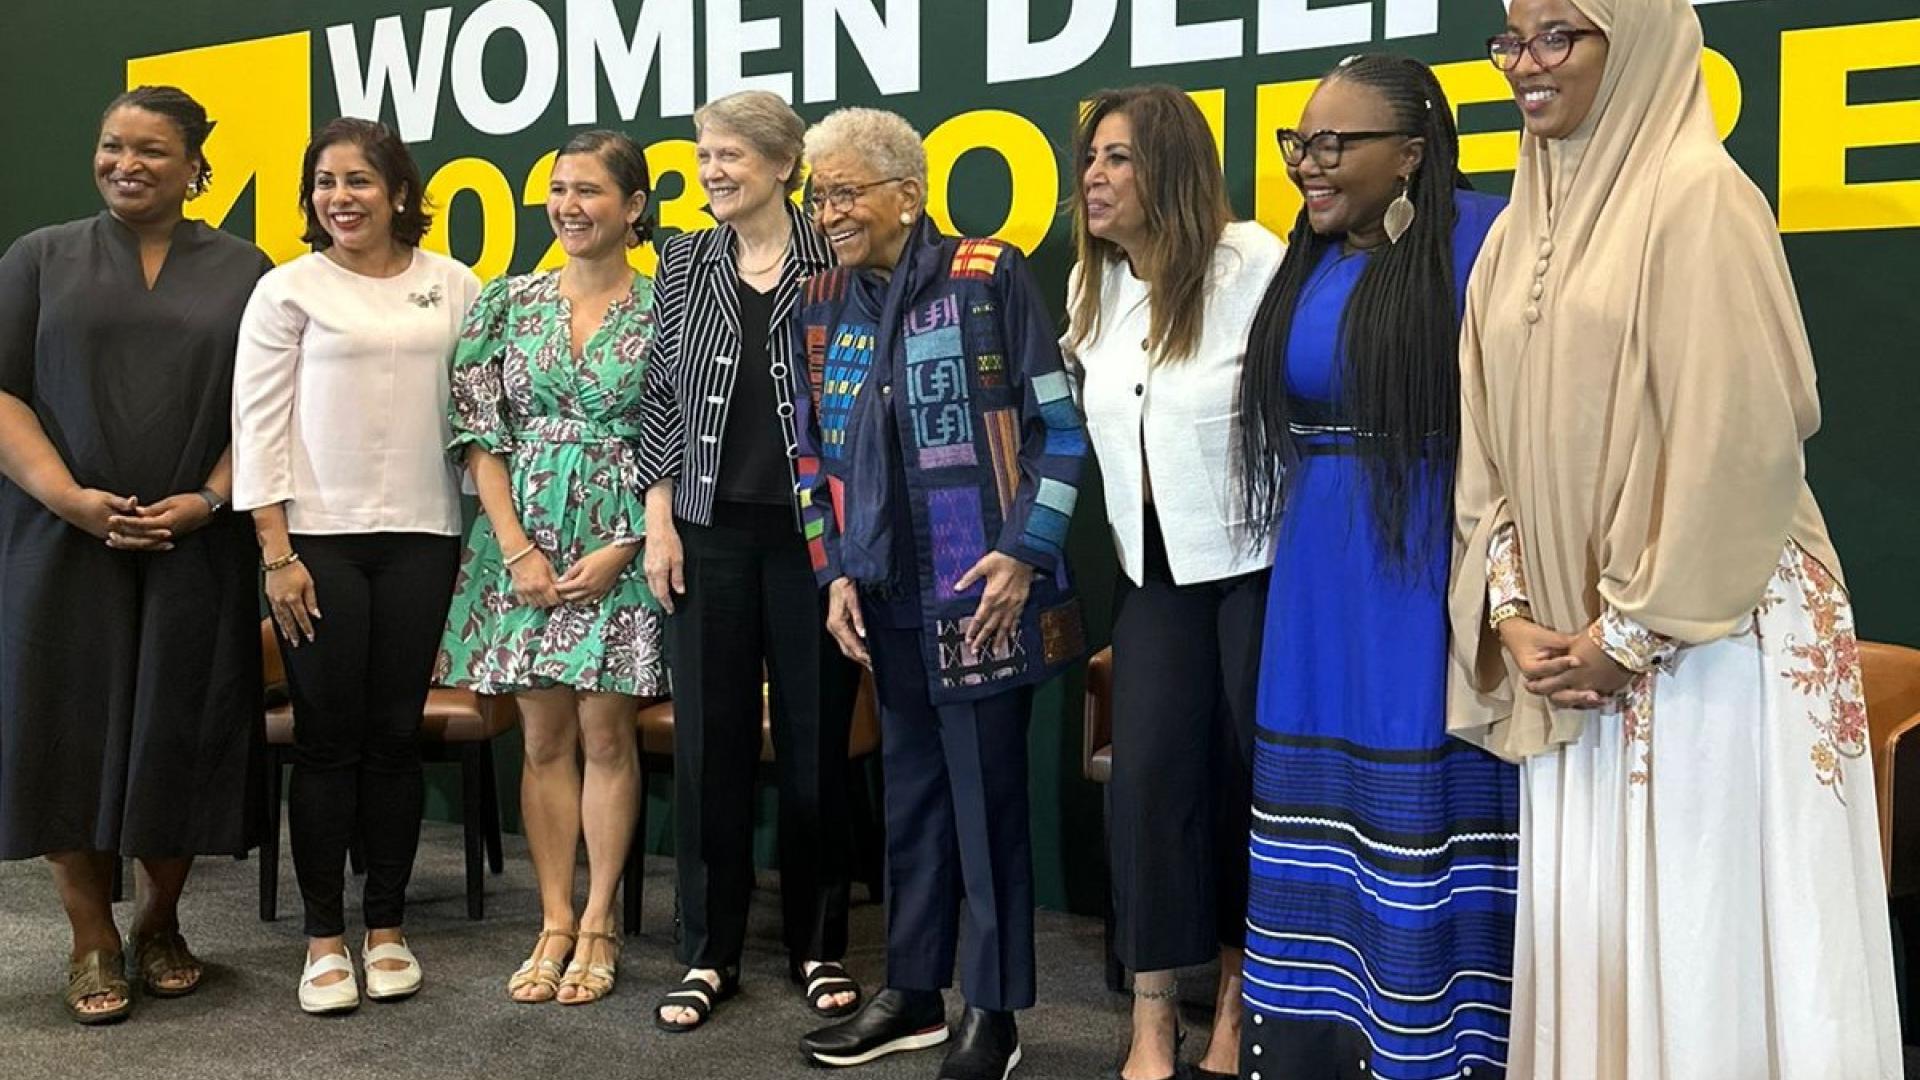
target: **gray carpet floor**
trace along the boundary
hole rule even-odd
[[[755,897],[742,996],[722,1005],[707,1027],[682,1036],[659,1033],[650,1022],[651,1003],[682,972],[671,956],[673,892],[670,861],[649,864],[644,934],[627,942],[615,995],[591,1006],[516,1005],[504,995],[504,981],[530,948],[539,922],[535,887],[520,837],[506,837],[506,873],[488,879],[486,920],[465,918],[460,832],[456,826],[428,824],[410,893],[409,937],[426,971],[427,985],[413,1000],[389,1005],[367,1004],[350,1016],[314,1019],[298,1012],[295,997],[304,944],[290,859],[283,858],[278,922],[257,920],[256,862],[212,858],[199,863],[183,904],[183,930],[210,970],[199,992],[178,1000],[136,999],[135,1014],[123,1024],[88,1029],[70,1022],[60,1005],[69,935],[44,862],[0,863],[0,1078],[112,1078],[185,1080],[274,1077],[418,1080],[455,1077],[684,1080],[844,1076],[849,1080],[933,1080],[942,1050],[908,1054],[840,1074],[808,1068],[796,1040],[815,1024],[785,974],[776,895],[764,886]],[[1025,1057],[1016,1078],[1095,1078],[1114,1068],[1124,1048],[1127,1000],[1103,990],[1100,925],[1092,920],[1043,911],[1038,917],[1039,1006],[1021,1015]],[[884,977],[881,910],[861,902],[854,909],[849,969],[869,989]],[[1203,1048],[1211,972],[1196,971],[1183,981],[1189,1025],[1203,1028],[1186,1048],[1190,1060]],[[124,933],[133,908],[117,907]],[[357,918],[357,895],[349,904],[349,925]],[[950,1014],[958,1015],[958,995],[949,994]]]

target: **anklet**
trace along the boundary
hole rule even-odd
[[[1178,989],[1177,984],[1161,990],[1141,990],[1136,988],[1131,991],[1133,997],[1140,1000],[1155,1001],[1166,1001],[1175,999],[1178,995]]]

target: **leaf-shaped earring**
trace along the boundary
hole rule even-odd
[[[1408,196],[1410,184],[1404,177],[1401,182],[1400,192],[1386,210],[1383,223],[1384,229],[1391,244],[1397,244],[1413,224],[1416,214],[1415,208]]]

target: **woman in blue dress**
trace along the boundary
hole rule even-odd
[[[1316,88],[1297,129],[1277,133],[1290,176],[1305,200],[1284,260],[1255,317],[1243,374],[1241,426],[1249,520],[1269,523],[1275,544],[1257,711],[1242,1073],[1249,1080],[1365,1077],[1380,1080],[1500,1075],[1504,1072],[1516,879],[1517,783],[1514,769],[1444,731],[1451,489],[1459,420],[1457,334],[1467,275],[1503,200],[1471,192],[1458,166],[1458,137],[1447,101],[1429,69],[1409,58],[1371,55],[1347,59]]]

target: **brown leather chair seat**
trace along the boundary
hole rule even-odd
[[[1920,783],[1920,759],[1920,742],[1910,735],[1920,727],[1920,650],[1892,644],[1860,642],[1860,652],[1883,858],[1890,892],[1897,894],[1920,892],[1920,846],[1916,846],[1914,831],[1920,824],[1920,795],[1911,790]]]
[[[661,698],[644,705],[636,717],[641,752],[647,755],[670,758],[674,750],[674,721],[672,698]],[[880,743],[879,719],[871,674],[863,675],[849,734],[849,759],[862,758],[877,751]],[[763,707],[760,763],[771,764],[774,760],[770,710]]]

